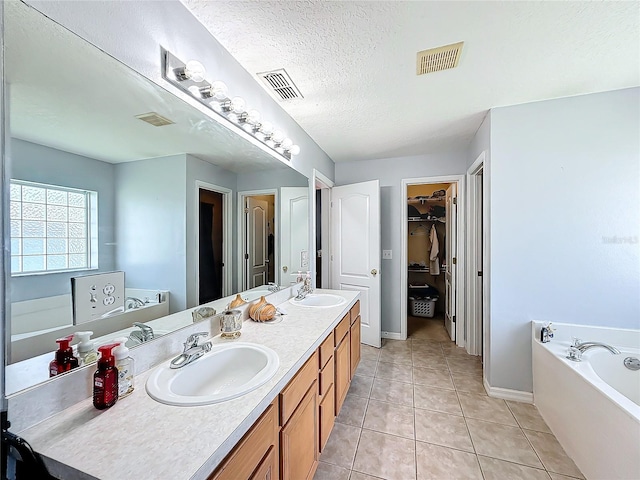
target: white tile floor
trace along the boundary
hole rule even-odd
[[[386,341],[381,349],[363,346],[362,359],[328,443],[321,457],[315,480],[423,480],[427,479],[544,480],[564,480],[583,477],[570,458],[566,456],[533,405],[489,398],[484,391],[480,359],[469,355],[449,341],[441,319],[410,318],[409,323],[410,338],[406,341]]]

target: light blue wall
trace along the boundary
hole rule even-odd
[[[115,204],[114,193],[115,170],[113,165],[105,162],[13,138],[10,141],[10,159],[9,166],[11,178],[16,179],[94,191],[98,192],[98,260],[99,270],[90,273],[112,271],[115,267],[114,225],[115,216],[114,211]],[[10,284],[11,291],[10,298],[12,302],[22,301],[37,298],[71,293],[70,277],[81,275],[86,272],[70,272],[12,277]]]
[[[290,168],[277,169],[247,172],[238,173],[238,192],[265,189],[275,189],[283,186],[292,187],[309,187],[309,182],[307,177]]]
[[[186,259],[186,155],[181,155],[117,164],[115,169],[118,188],[116,203],[116,241],[117,247],[116,268],[125,271],[126,286],[131,288],[164,289],[170,290],[170,309],[172,313],[185,309],[187,304]]]
[[[383,331],[400,334],[401,329],[400,320],[401,310],[407,306],[401,301],[400,276],[405,274],[405,269],[400,263],[401,244],[405,241],[406,227],[401,224],[401,208],[406,208],[406,202],[402,201],[401,180],[422,177],[463,174],[466,170],[467,154],[465,150],[437,154],[341,163],[336,164],[336,184],[342,185],[378,179],[380,180],[381,194],[380,202],[381,214],[381,249],[392,250],[392,260],[381,260],[381,322]]]
[[[561,322],[639,329],[640,325],[640,101],[640,88],[628,89],[492,109],[490,131],[491,167],[490,258],[491,264],[490,319],[491,367],[488,381],[492,386],[532,392],[530,320]]]

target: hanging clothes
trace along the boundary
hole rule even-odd
[[[439,257],[438,259],[439,249],[439,244],[436,229],[434,223],[431,228],[429,237],[431,245],[429,256],[429,272],[433,275],[440,275]]]

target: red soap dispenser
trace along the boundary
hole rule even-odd
[[[94,374],[93,381],[93,405],[100,410],[108,408],[114,405],[118,399],[118,371],[115,365],[115,359],[111,351],[120,344],[116,343],[110,343],[99,347],[98,350],[101,355],[98,361],[98,368]]]
[[[50,373],[50,377],[52,377],[70,370],[79,366],[79,361],[73,354],[73,349],[69,346],[73,338],[73,334],[56,340],[59,346],[55,354],[55,359],[51,361],[49,365]]]

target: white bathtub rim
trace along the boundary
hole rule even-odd
[[[588,361],[576,362],[570,361],[564,357],[569,346],[569,342],[551,342],[544,344],[534,338],[534,343],[545,352],[564,364],[570,369],[573,374],[577,375],[586,381],[590,387],[606,397],[619,409],[638,424],[640,424],[640,406],[619,392],[599,377]],[[627,347],[620,347],[622,353],[630,349]],[[584,353],[587,359],[589,351]],[[534,389],[534,404],[535,402],[535,387]]]

